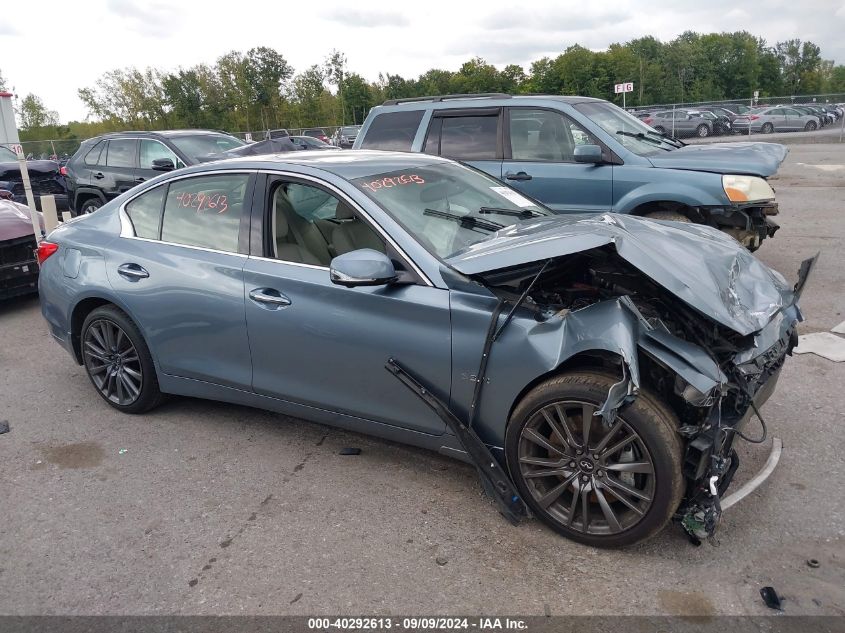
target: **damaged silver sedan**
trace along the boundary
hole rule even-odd
[[[100,211],[57,228],[40,247],[42,311],[54,336],[86,370],[97,393],[120,412],[141,413],[157,405],[165,392],[250,405],[430,448],[472,463],[500,511],[514,523],[532,514],[568,538],[598,546],[621,546],[649,538],[674,518],[696,540],[714,534],[738,461],[736,441],[762,442],[767,433],[759,409],[775,387],[783,362],[795,345],[799,297],[814,260],[806,260],[793,287],[729,237],[712,228],[614,215],[560,216],[487,175],[449,160],[418,154],[353,151],[336,154],[313,152],[222,161],[166,174],[108,203]]]

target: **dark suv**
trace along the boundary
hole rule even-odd
[[[244,142],[230,135],[216,131],[194,130],[172,130],[174,131],[112,133],[86,140],[66,165],[69,204],[75,215],[91,213],[107,202],[135,186],[163,172],[203,162],[209,156],[242,146]]]

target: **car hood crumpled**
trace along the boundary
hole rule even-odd
[[[475,244],[447,259],[447,264],[465,275],[483,277],[485,273],[542,260],[569,255],[611,245],[620,257],[699,312],[744,336],[759,331],[782,309],[795,301],[792,288],[780,274],[763,264],[735,240],[715,229],[701,225],[651,220],[626,215],[604,214],[593,216],[571,215],[527,220],[500,230],[489,239]]]
[[[31,220],[29,207],[8,200],[0,199],[0,241],[12,240],[33,234],[33,228]],[[40,212],[38,215],[43,230],[43,219]]]
[[[691,170],[727,174],[738,174],[768,177],[774,175],[785,158],[788,151],[784,145],[765,142],[737,142],[733,143],[693,144],[662,154],[647,157],[655,167],[662,168]]]

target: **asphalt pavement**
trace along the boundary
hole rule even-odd
[[[0,303],[0,421],[8,420],[12,431],[0,436],[0,614],[521,614],[766,614],[758,589],[770,584],[781,594],[785,613],[845,615],[845,388],[845,366],[806,353],[788,360],[777,391],[762,410],[771,432],[785,443],[780,465],[762,488],[726,512],[716,538],[695,548],[675,525],[642,545],[615,551],[597,550],[565,540],[534,519],[515,528],[502,519],[482,493],[472,467],[429,452],[244,407],[177,397],[142,418],[118,414],[98,398],[84,373],[47,334],[36,296]],[[804,294],[802,333],[828,330],[845,320],[845,144],[794,145],[780,174],[773,182],[780,202],[782,230],[757,253],[767,263],[794,280],[800,261],[820,250],[819,264]],[[764,463],[768,445],[742,447],[741,483]],[[339,455],[344,446],[361,448],[360,455]]]

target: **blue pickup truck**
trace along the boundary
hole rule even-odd
[[[354,148],[423,152],[463,161],[498,178],[557,211],[573,213],[611,212],[708,225],[724,230],[753,251],[779,228],[771,217],[779,213],[774,191],[766,179],[775,174],[788,152],[782,144],[750,142],[689,145],[657,131],[615,105],[601,99],[567,96],[513,96],[502,94],[436,96],[391,100],[371,110],[355,142]]]

